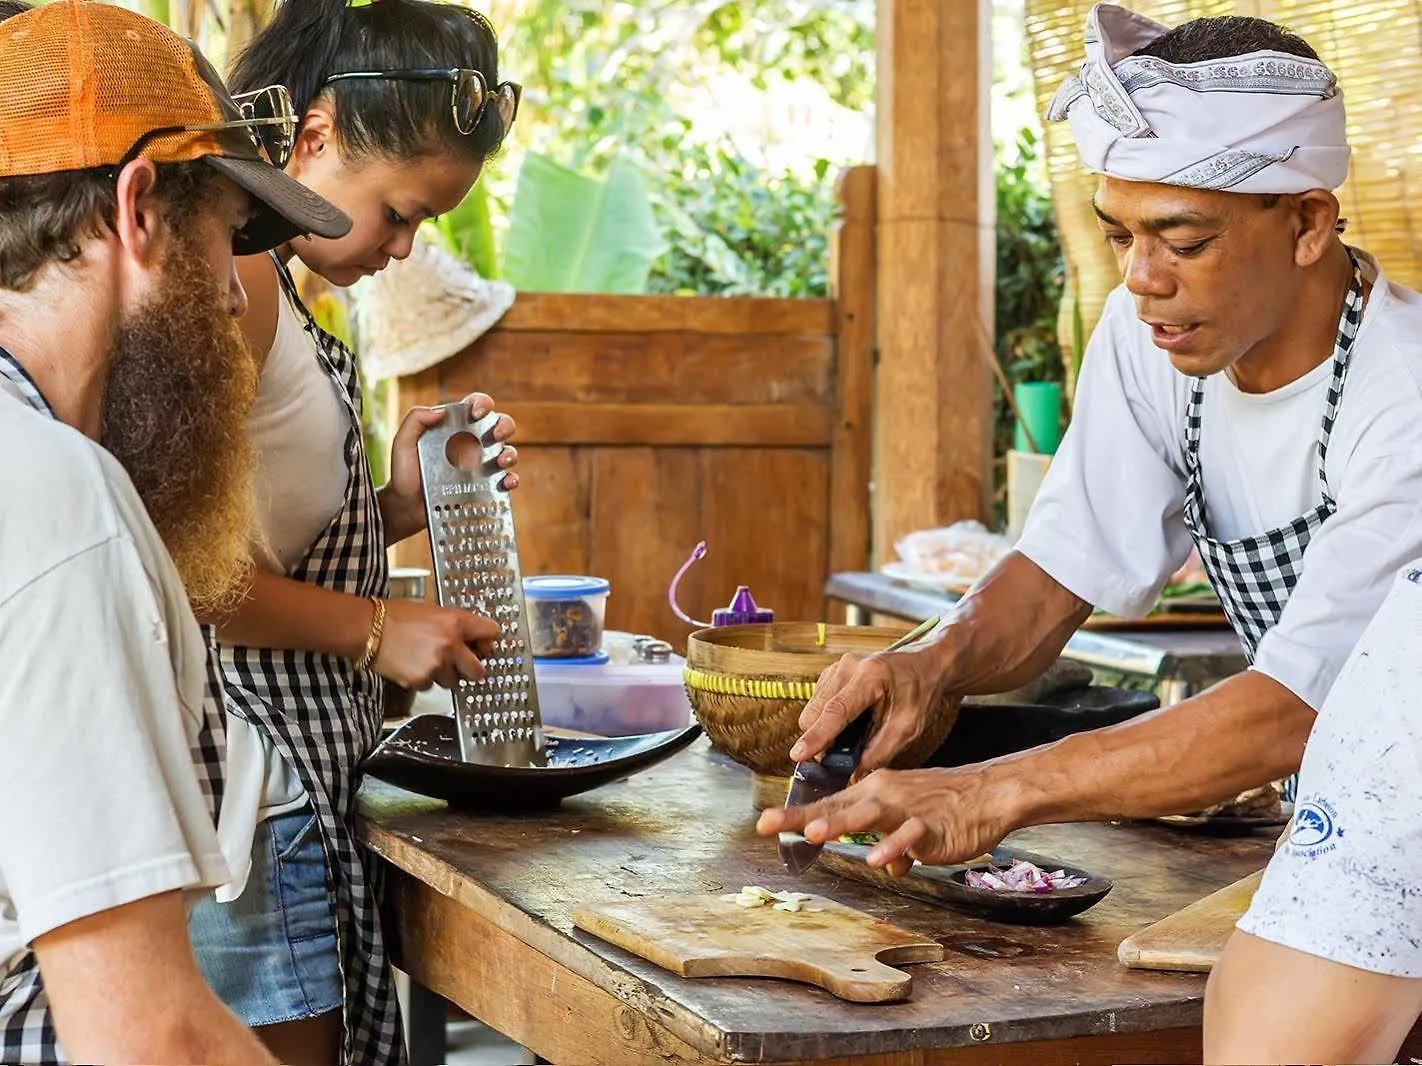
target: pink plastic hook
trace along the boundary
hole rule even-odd
[[[671,582],[668,594],[668,600],[672,610],[681,621],[698,628],[710,628],[710,623],[698,621],[687,615],[679,606],[677,599],[677,592],[680,581],[683,577],[694,564],[704,558],[707,553],[707,544],[703,541],[698,543],[691,555],[678,571]]]

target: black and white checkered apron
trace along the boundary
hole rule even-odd
[[[1332,360],[1332,373],[1318,441],[1318,474],[1321,500],[1314,508],[1289,523],[1263,533],[1231,541],[1221,541],[1211,537],[1202,482],[1199,447],[1205,378],[1193,380],[1186,411],[1185,444],[1187,483],[1184,518],[1225,613],[1251,662],[1264,635],[1277,623],[1301,573],[1306,549],[1313,536],[1336,511],[1336,502],[1326,480],[1326,451],[1341,403],[1353,345],[1362,314],[1364,288],[1358,259],[1350,252],[1354,274],[1344,303]],[[1294,777],[1285,782],[1284,798],[1292,801]]]
[[[28,952],[0,978],[0,1063],[58,1064],[66,1061],[55,1032],[35,956]],[[204,718],[198,732],[189,741],[201,788],[215,822],[221,799],[226,744],[223,713],[223,690],[213,630],[201,627],[210,652],[207,659],[207,691],[203,702]],[[0,373],[14,384],[35,409],[51,418],[56,415],[24,368],[5,350],[0,348]]]
[[[374,670],[357,671],[352,662],[334,655],[222,645],[221,658],[228,689],[228,710],[261,728],[299,776],[316,809],[327,861],[328,885],[336,926],[344,994],[342,1061],[350,1066],[380,1066],[403,1063],[404,1047],[394,985],[379,926],[376,870],[352,839],[359,762],[378,742],[383,716],[383,686]],[[355,357],[341,342],[321,329],[301,302],[289,272],[274,256],[283,291],[304,320],[318,357],[344,402],[350,419],[345,448],[348,483],[343,507],[290,578],[359,597],[386,596],[389,577],[383,526],[366,457],[362,432],[362,400]]]

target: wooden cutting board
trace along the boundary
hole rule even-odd
[[[1209,972],[1218,959],[1236,923],[1247,910],[1263,876],[1262,870],[1204,898],[1127,938],[1119,945],[1118,958],[1127,968],[1195,972]]]
[[[892,967],[899,964],[942,961],[945,949],[932,938],[913,933],[823,897],[813,896],[800,912],[775,911],[769,905],[748,909],[714,895],[675,899],[634,901],[594,908],[575,908],[574,925],[683,977],[750,976],[785,978],[816,985],[843,999],[858,1002],[886,1002],[908,998],[912,987],[912,976]]]

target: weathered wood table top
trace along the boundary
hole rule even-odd
[[[1064,926],[1033,928],[992,923],[893,895],[816,870],[797,882],[780,867],[774,841],[754,836],[749,773],[711,751],[706,740],[642,775],[568,801],[558,811],[520,816],[474,815],[369,779],[362,793],[362,840],[394,868],[394,906],[422,912],[398,916],[394,952],[413,976],[453,1000],[476,999],[476,1014],[554,1061],[629,1061],[631,1052],[597,1049],[596,1017],[567,1019],[584,1027],[586,1058],[560,1058],[529,1040],[548,1027],[526,997],[546,995],[614,1004],[675,1038],[676,1049],[651,1041],[648,1061],[824,1061],[866,1056],[865,1062],[969,1061],[955,1057],[921,1057],[933,1049],[989,1049],[1002,1045],[1198,1027],[1204,977],[1128,970],[1115,959],[1122,938],[1266,864],[1274,839],[1269,835],[1227,839],[1137,823],[1038,827],[1012,835],[1010,842],[1113,878],[1116,887],[1102,903]],[[746,884],[805,888],[940,940],[948,950],[945,962],[907,967],[916,980],[911,1001],[894,1005],[860,1006],[795,983],[750,979],[681,979],[572,927],[574,905],[735,891]],[[521,1014],[499,1008],[498,991],[522,999]],[[479,925],[461,941],[459,928],[465,917]],[[1142,1063],[1150,1040],[1129,1045]],[[514,957],[530,948],[527,966]],[[915,1058],[893,1057],[918,1048]]]

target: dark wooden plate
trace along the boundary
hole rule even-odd
[[[700,726],[632,737],[547,738],[548,766],[539,768],[491,766],[464,762],[460,757],[453,716],[427,713],[410,719],[384,739],[363,764],[366,772],[403,788],[466,808],[507,811],[556,807],[563,799],[620,780],[660,762],[691,744],[701,734]]]
[[[1254,816],[1172,815],[1155,817],[1152,821],[1178,829],[1199,831],[1203,835],[1235,836],[1248,834],[1258,830],[1280,830],[1289,823],[1292,816],[1282,812],[1277,814]]]
[[[1109,893],[1114,884],[1108,879],[1039,854],[1003,846],[991,852],[993,864],[1003,869],[1020,858],[1048,871],[1063,870],[1068,874],[1088,878],[1081,886],[1041,894],[972,888],[963,880],[968,869],[984,870],[988,864],[929,866],[917,863],[904,878],[896,878],[865,864],[871,846],[843,843],[827,844],[813,870],[850,877],[900,894],[994,921],[1015,924],[1052,924],[1064,922],[1095,905]]]

